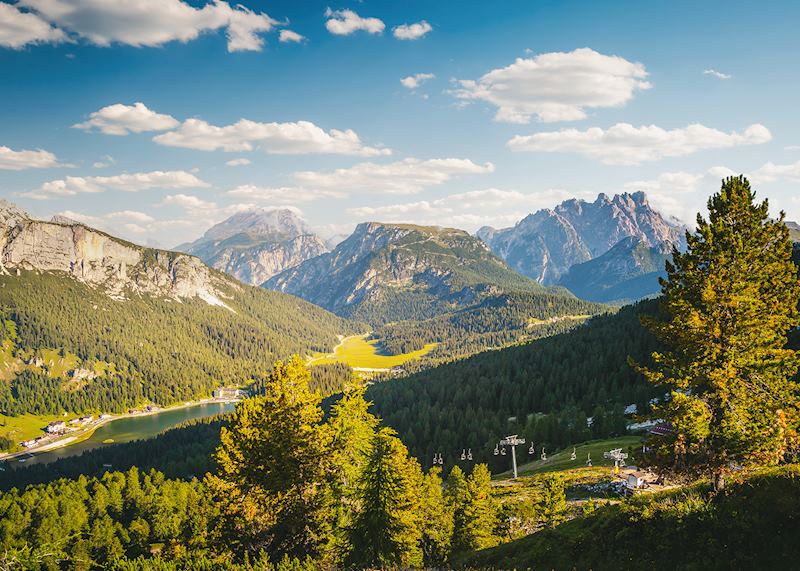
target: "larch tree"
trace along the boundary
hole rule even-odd
[[[421,518],[422,546],[424,565],[432,567],[442,566],[447,560],[451,548],[453,532],[453,513],[452,506],[446,501],[440,467],[432,467],[423,479],[420,492],[422,513]]]
[[[374,436],[370,455],[360,478],[359,509],[349,530],[350,553],[346,559],[347,566],[362,568],[376,567],[380,568],[417,566],[422,564],[419,490],[422,478],[422,471],[417,461],[409,456],[406,448],[392,429],[382,428]]]
[[[257,553],[264,550],[274,557],[325,557],[330,545],[330,456],[331,430],[324,423],[319,394],[309,391],[309,372],[299,357],[294,356],[287,362],[276,362],[272,372],[264,384],[264,396],[246,399],[239,403],[228,427],[221,430],[220,443],[215,455],[218,466],[217,475],[209,478],[209,485],[225,506],[225,540],[242,546],[246,552]]]
[[[800,291],[796,267],[792,260],[792,245],[782,212],[777,220],[770,219],[767,201],[759,202],[744,176],[725,178],[720,192],[710,197],[708,221],[698,214],[696,233],[687,233],[687,251],[673,250],[673,261],[667,264],[667,278],[662,280],[662,318],[646,318],[645,322],[667,349],[653,355],[654,366],[640,369],[650,381],[666,388],[671,395],[657,412],[672,424],[672,434],[651,439],[652,462],[660,468],[687,475],[710,474],[715,490],[723,489],[726,475],[734,467],[777,463],[795,445],[798,408],[798,386],[793,379],[800,365],[797,354],[787,346],[787,333],[798,325],[798,302]]]
[[[542,477],[541,484],[536,504],[536,510],[539,522],[543,525],[549,527],[555,527],[566,519],[567,508],[566,493],[563,477],[557,474],[548,474]]]

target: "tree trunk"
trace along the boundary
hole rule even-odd
[[[713,488],[715,492],[719,492],[725,489],[725,474],[722,472],[715,472],[712,477]]]

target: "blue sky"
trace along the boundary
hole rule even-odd
[[[243,208],[292,206],[325,235],[348,232],[360,220],[406,221],[455,226],[472,231],[485,224],[508,226],[528,213],[574,196],[592,199],[598,193],[643,190],[667,213],[689,221],[727,172],[749,174],[759,194],[800,220],[800,120],[795,108],[800,94],[799,39],[794,28],[800,9],[795,2],[587,2],[571,1],[441,2],[315,2],[244,0],[239,4],[153,0],[0,0],[0,194],[42,218],[60,212],[141,243],[170,246],[199,236],[208,226]]]

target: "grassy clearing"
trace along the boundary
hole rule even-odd
[[[377,340],[367,340],[368,335],[346,337],[334,350],[334,353],[316,357],[309,361],[308,365],[316,365],[326,363],[342,362],[355,369],[389,369],[425,355],[431,351],[437,344],[433,343],[427,345],[418,351],[397,355],[389,355],[381,354]]]
[[[49,422],[65,419],[60,415],[40,415],[26,414],[19,416],[10,416],[0,415],[0,435],[7,436],[16,442],[32,439],[43,434],[42,430]]]
[[[638,436],[625,436],[611,439],[592,441],[576,445],[576,460],[571,460],[572,446],[552,455],[548,454],[547,461],[538,460],[519,465],[518,472],[520,476],[525,476],[548,472],[569,470],[586,466],[587,454],[591,454],[592,461],[594,467],[609,468],[613,466],[613,461],[603,458],[603,453],[615,448],[623,448],[624,452],[630,447],[639,447],[642,438]],[[528,458],[527,451],[527,445],[517,447],[518,461],[523,462]],[[511,470],[495,475],[495,479],[507,479],[511,477]],[[541,451],[540,447],[536,447],[536,457],[538,458]],[[509,454],[509,465],[511,460]]]

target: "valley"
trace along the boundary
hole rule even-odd
[[[369,334],[344,337],[330,354],[315,356],[307,361],[307,365],[311,366],[329,363],[343,363],[349,366],[357,373],[389,373],[393,368],[401,366],[408,362],[425,356],[436,347],[437,343],[431,343],[418,350],[407,353],[389,355],[385,354],[378,339],[371,339]]]

